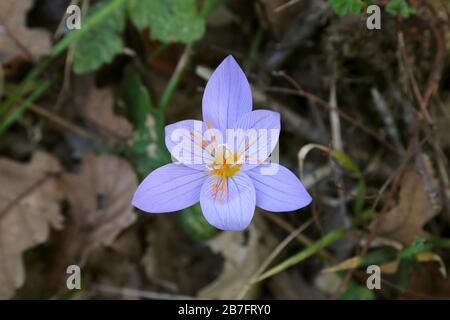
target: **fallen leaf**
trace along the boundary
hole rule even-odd
[[[97,89],[93,88],[88,94],[85,104],[85,115],[88,120],[96,125],[100,130],[106,141],[112,144],[125,140],[131,137],[133,130],[132,125],[128,122],[126,118],[115,114],[113,109],[114,105],[114,98],[111,90],[107,89]]]
[[[51,39],[49,31],[28,28],[26,24],[27,11],[33,6],[33,0],[23,0],[19,1],[13,0],[2,0],[0,3],[0,63],[7,62],[17,55],[29,57],[36,57],[50,53],[51,49]]]
[[[447,276],[446,267],[444,262],[441,257],[437,254],[432,252],[426,251],[428,252],[423,252],[418,254],[416,259],[420,262],[437,262],[439,266],[439,270],[443,277],[446,278]]]
[[[450,298],[450,278],[444,278],[441,271],[433,264],[425,265],[425,270],[418,270],[413,272],[410,278],[408,286],[404,292],[399,298],[400,299],[414,300],[418,299],[422,300],[426,299],[441,300],[446,300]]]
[[[398,202],[386,215],[383,219],[378,230],[379,235],[390,238],[405,244],[411,244],[415,237],[427,237],[423,227],[429,220],[433,218],[436,214],[426,192],[424,184],[419,174],[411,167],[405,174],[401,182],[401,187]],[[438,184],[433,173],[429,174],[432,180],[431,184]]]
[[[168,292],[186,295],[193,295],[206,285],[215,279],[220,272],[221,259],[202,243],[191,239],[181,228],[178,217],[171,215],[153,216],[150,223],[146,229],[146,247],[144,256],[142,258],[142,265],[146,276],[151,283],[157,288]],[[175,260],[173,252],[177,252]]]
[[[250,282],[261,265],[271,252],[275,246],[275,241],[270,237],[270,233],[265,232],[266,228],[263,220],[254,219],[253,223],[250,225],[247,240],[244,232],[223,232],[208,242],[208,244],[213,251],[222,255],[224,259],[223,271],[218,278],[198,293],[198,297],[202,299],[236,299]],[[260,284],[253,284],[243,298],[246,299],[256,299],[259,295]]]
[[[398,270],[400,265],[400,260],[394,260],[380,265],[380,271],[385,274],[393,274],[397,273]]]
[[[138,183],[136,175],[128,162],[120,158],[106,155],[97,156],[87,155],[83,158],[81,171],[77,174],[65,173],[61,178],[61,186],[69,202],[71,222],[76,231],[78,238],[74,240],[81,249],[81,262],[85,259],[88,253],[98,245],[111,245],[114,240],[120,232],[132,224],[136,219],[131,202],[132,197]]]
[[[25,272],[22,257],[24,251],[46,241],[50,231],[50,227],[61,230],[63,218],[60,213],[59,201],[61,200],[62,195],[52,174],[60,170],[59,162],[53,157],[43,152],[36,152],[30,163],[24,164],[12,161],[4,158],[0,159],[0,200],[0,299],[9,298],[14,294],[15,290],[23,285],[25,280]]]
[[[362,259],[360,256],[355,256],[353,257],[348,259],[341,262],[336,265],[323,269],[322,272],[327,273],[332,273],[344,270],[353,269],[358,267],[361,265]]]

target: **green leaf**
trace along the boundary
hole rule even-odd
[[[124,97],[125,101],[129,107],[129,116],[130,120],[134,125],[135,129],[139,131],[147,131],[146,120],[146,116],[154,107],[147,89],[143,84],[138,73],[132,70],[127,70],[125,74],[124,81]]]
[[[331,149],[325,146],[317,144],[307,144],[301,148],[298,155],[299,159],[300,173],[303,174],[303,167],[304,161],[307,155],[310,151],[314,149],[318,149],[328,154],[332,157],[343,167],[353,173],[357,175],[360,179],[364,179],[362,172],[357,163],[348,155],[343,152],[336,150]]]
[[[123,89],[124,100],[128,107],[128,116],[134,127],[134,133],[129,142],[127,153],[133,163],[140,178],[143,178],[155,169],[170,162],[170,158],[164,144],[164,118],[162,114],[152,106],[150,96],[147,89],[142,83],[138,74],[133,71],[127,71],[124,76]]]
[[[375,218],[376,214],[374,210],[370,208],[368,208],[363,210],[358,214],[358,218],[362,220],[363,221],[371,221]]]
[[[401,259],[397,274],[398,274],[397,286],[402,290],[406,289],[410,280],[410,275],[413,270],[414,261],[413,260],[405,259]]]
[[[210,239],[216,235],[219,231],[208,223],[204,217],[199,204],[190,207],[183,210],[179,216],[178,214],[178,221],[186,233],[196,240],[202,242]]]
[[[345,291],[339,296],[339,299],[346,300],[374,300],[375,296],[373,291],[368,289],[368,288],[361,285],[355,281],[354,280],[350,280]]]
[[[361,175],[361,171],[357,163],[349,156],[343,152],[335,150],[331,150],[333,151],[330,151],[330,155],[337,160],[340,165],[346,169],[358,175]]]
[[[405,259],[415,259],[417,255],[423,252],[431,250],[433,246],[427,240],[418,238],[415,238],[412,244],[408,247],[404,248],[400,254],[400,258]]]
[[[444,238],[436,236],[431,236],[427,239],[427,243],[428,242],[434,247],[449,248],[450,246],[450,239],[448,238]]]
[[[128,11],[132,22],[138,29],[151,28],[151,38],[165,42],[176,42],[191,43],[201,38],[205,31],[205,20],[199,13],[196,6],[196,0],[129,0]]]
[[[336,265],[327,268],[322,271],[325,272],[334,272],[346,270],[361,267],[372,265],[379,265],[383,263],[395,260],[398,256],[398,252],[393,248],[388,247],[384,247],[373,251],[366,254],[362,256],[355,256],[346,260],[342,261]]]
[[[330,4],[333,8],[338,16],[343,16],[349,13],[355,14],[355,15],[360,13],[363,5],[362,1],[358,0],[329,0]]]
[[[313,243],[303,250],[291,257],[264,273],[258,278],[253,282],[258,282],[268,278],[285,270],[292,266],[293,266],[313,255],[327,246],[333,242],[343,237],[345,233],[343,229],[336,229],[323,237],[319,240]]]
[[[406,18],[415,13],[415,9],[409,6],[406,0],[392,0],[387,4],[386,9],[386,11],[391,14],[394,15],[399,15]]]
[[[121,35],[125,25],[125,15],[123,10],[123,6],[119,6],[116,10],[111,12],[105,17],[92,26],[90,30],[81,34],[74,48],[73,64],[73,68],[76,73],[80,74],[95,70],[103,65],[112,61],[115,55],[123,51],[124,47]],[[89,8],[85,19],[88,21],[99,15],[103,11],[109,10],[111,4],[118,0],[104,0]],[[72,32],[81,32],[82,29]]]
[[[362,214],[363,210],[365,201],[365,197],[367,193],[365,181],[363,177],[362,177],[358,180],[358,184],[356,197],[353,203],[353,210],[355,214],[359,217]]]

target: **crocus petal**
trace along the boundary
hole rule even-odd
[[[209,144],[210,141],[205,140],[206,134],[204,134],[207,129],[206,124],[201,121],[195,120],[183,120],[185,121],[180,121],[165,127],[165,142],[167,148],[173,157],[179,162],[192,168],[203,169],[212,162],[212,158],[210,152],[208,152],[204,146]]]
[[[312,199],[311,197],[295,174],[283,166],[276,164],[270,165],[262,165],[246,172],[251,179],[256,189],[256,205],[261,208],[269,211],[278,212],[293,211],[304,207],[311,203]]]
[[[202,103],[203,115],[203,121],[210,122],[211,126],[224,132],[224,130],[234,123],[244,114],[252,110],[252,96],[250,86],[244,73],[233,57],[230,55],[218,66],[207,83],[203,97]]]
[[[159,168],[149,174],[138,187],[133,197],[132,204],[140,210],[152,213],[172,212],[180,210],[190,206],[198,202],[201,188],[207,176],[204,172],[196,170],[181,164],[172,163]]]
[[[235,123],[232,126],[233,132],[237,139],[228,143],[236,145],[231,147],[238,152],[241,158],[241,162],[247,164],[241,169],[246,170],[258,165],[265,161],[273,151],[278,141],[281,127],[280,117],[279,113],[267,110],[256,110],[245,114]],[[227,138],[231,136],[231,132],[227,134]]]
[[[201,189],[200,199],[200,203],[202,210],[204,216],[209,223],[219,229],[231,231],[239,231],[245,229],[251,222],[255,209],[255,204],[256,200],[255,189],[249,177],[244,173],[239,173],[227,179],[226,186],[226,190],[221,197],[220,185],[214,193],[214,176],[208,177]]]

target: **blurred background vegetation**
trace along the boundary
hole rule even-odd
[[[0,298],[98,299],[103,298],[171,299],[185,297],[232,299],[450,299],[450,280],[446,277],[450,258],[450,190],[448,158],[450,154],[450,36],[449,23],[450,1],[442,0],[105,0],[1,0],[0,13]],[[244,69],[252,86],[255,108],[271,109],[281,113],[280,162],[299,175],[313,197],[312,205],[297,212],[275,214],[258,209],[253,222],[246,232],[219,232],[206,223],[197,205],[177,213],[153,215],[136,211],[129,203],[139,181],[154,169],[171,161],[164,144],[164,125],[184,119],[201,119],[201,98],[206,81],[220,61],[231,53]],[[82,290],[66,290],[67,266],[77,264],[82,270]],[[382,271],[381,290],[368,290],[366,266],[378,264]],[[367,6],[374,4],[381,8],[381,30],[367,30]],[[72,3],[81,9],[81,30],[68,30],[66,10]]]

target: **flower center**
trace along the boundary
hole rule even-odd
[[[232,176],[236,174],[241,169],[241,164],[237,163],[238,159],[238,153],[234,152],[225,146],[221,146],[220,148],[216,148],[214,158],[214,160],[211,165],[210,169],[213,174],[222,178],[227,178]]]
[[[227,190],[227,182],[228,178],[236,174],[241,169],[241,164],[237,163],[239,158],[239,154],[230,150],[226,145],[222,145],[216,147],[213,153],[214,159],[210,167],[210,172],[214,177],[212,189],[212,197],[215,198],[218,194],[218,201],[220,202]]]

